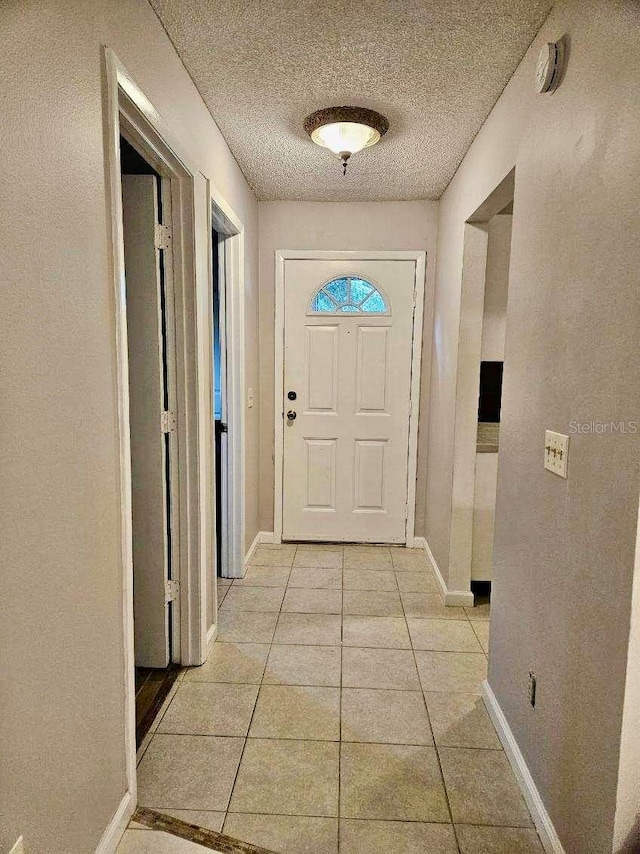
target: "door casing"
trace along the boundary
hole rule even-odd
[[[408,451],[406,543],[408,547],[415,547],[415,519],[417,456],[417,443],[420,397],[422,341],[426,263],[426,251],[389,251],[275,250],[275,361],[274,454],[275,476],[274,515],[274,543],[281,543],[283,526],[283,496],[284,432],[283,409],[284,390],[285,262],[289,260],[338,260],[351,261],[388,260],[411,260],[415,262],[415,288],[416,300],[413,324]]]
[[[445,596],[447,605],[473,605],[474,598],[471,589],[471,576],[473,533],[473,515],[470,511],[474,504],[476,449],[484,297],[485,293],[488,238],[488,222],[515,198],[515,167],[495,188],[464,224],[464,248],[460,303],[460,328],[466,331],[460,337],[456,370],[456,380],[453,467],[447,589]]]
[[[212,411],[207,410],[201,389],[210,351],[211,328],[206,304],[209,292],[206,225],[208,218],[207,182],[188,151],[163,120],[112,50],[106,47],[103,52],[106,89],[104,125],[108,183],[108,218],[112,251],[115,400],[117,408],[116,440],[119,452],[120,560],[122,573],[124,714],[126,791],[117,810],[98,845],[97,852],[111,852],[134,809],[137,795],[133,617],[133,583],[129,403],[124,256],[119,139],[121,134],[142,154],[163,180],[163,192],[170,192],[173,239],[173,289],[175,304],[176,429],[176,471],[173,480],[177,494],[174,539],[179,550],[176,574],[181,587],[176,630],[179,634],[179,661],[183,664],[201,664],[207,657],[206,593],[212,570],[209,543],[202,532],[212,533],[205,472],[213,471],[211,444],[206,443],[204,426]]]

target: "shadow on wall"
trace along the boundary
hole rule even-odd
[[[640,813],[636,819],[636,824],[631,830],[627,838],[622,845],[617,851],[616,854],[638,854],[640,851]]]

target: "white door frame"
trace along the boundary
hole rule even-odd
[[[412,260],[416,262],[415,285],[416,300],[414,309],[412,349],[408,451],[406,542],[407,547],[414,547],[417,462],[417,441],[419,414],[423,318],[426,264],[426,251],[368,251],[275,250],[275,421],[274,425],[275,453],[274,543],[282,543],[283,507],[284,422],[283,417],[284,379],[285,261],[290,260],[334,260],[357,261],[386,260]]]
[[[473,540],[473,518],[481,359],[488,238],[488,222],[514,198],[515,184],[515,167],[506,176],[467,220],[464,225],[463,258],[460,305],[458,354],[457,358],[454,431],[454,443],[447,593],[447,604],[474,604],[471,589],[471,575]]]
[[[226,452],[223,456],[222,487],[222,516],[226,524],[226,536],[222,544],[223,555],[226,555],[227,577],[241,578],[244,571],[245,516],[244,512],[245,432],[245,355],[244,338],[245,334],[244,305],[245,280],[244,265],[244,225],[212,183],[208,180],[209,216],[209,241],[214,230],[224,238],[223,243],[225,275],[221,284],[224,288],[226,351],[226,379],[224,393],[226,405],[227,433]],[[210,268],[210,312],[213,307],[212,292],[213,272]],[[213,369],[209,386],[213,393]],[[213,258],[212,247],[210,243],[209,260]]]
[[[107,852],[136,804],[136,764],[131,483],[126,303],[119,138],[122,129],[170,187],[173,234],[174,287],[176,330],[178,485],[179,500],[176,509],[180,555],[177,573],[180,584],[179,613],[180,656],[181,664],[201,664],[207,653],[206,599],[207,577],[212,571],[201,532],[212,522],[206,519],[206,484],[199,471],[214,471],[209,463],[213,448],[205,443],[203,427],[212,412],[206,411],[201,389],[206,353],[211,351],[209,316],[202,310],[203,293],[208,293],[207,239],[204,230],[206,220],[206,179],[199,172],[194,161],[110,48],[104,48],[106,86],[105,131],[108,177],[108,215],[112,252],[113,296],[112,313],[115,342],[115,364],[119,466],[121,565],[123,592],[123,611],[126,772],[127,791],[97,850]]]

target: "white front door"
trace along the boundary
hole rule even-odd
[[[309,260],[289,259],[284,262],[284,380],[283,539],[294,540],[396,543],[406,542],[409,431],[416,268],[416,260]]]

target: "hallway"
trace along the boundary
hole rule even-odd
[[[444,607],[423,552],[396,547],[259,545],[244,580],[220,581],[219,636],[207,664],[183,671],[140,753],[138,804],[284,854],[316,854],[380,852],[442,852],[531,854],[542,851],[526,807],[480,696],[486,674],[489,626],[488,604],[472,609]],[[140,832],[152,843],[153,831],[129,830],[120,851],[145,851]]]
[[[189,851],[350,854],[624,854],[640,852],[640,246],[640,3],[636,0],[378,0],[352,7],[341,0],[117,0],[11,0],[0,5],[3,106],[2,281],[0,295],[3,406],[1,498],[3,579],[0,854],[185,854]],[[265,545],[285,541],[388,543],[384,546]],[[475,592],[491,588],[491,620],[484,604],[472,609]],[[217,586],[219,572],[245,577]]]

